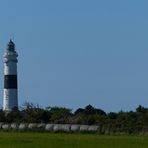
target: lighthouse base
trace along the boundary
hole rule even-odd
[[[18,99],[17,89],[4,89],[4,93],[3,96],[4,94],[3,103],[3,110],[6,111],[10,111],[15,107],[19,108],[18,107],[18,101],[17,97]]]

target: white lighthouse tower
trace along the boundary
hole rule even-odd
[[[14,107],[18,107],[18,98],[17,81],[17,64],[18,60],[17,59],[18,55],[16,51],[15,50],[15,45],[12,41],[11,39],[10,39],[3,57],[4,67],[4,84],[3,101],[3,110],[6,111],[11,111]]]

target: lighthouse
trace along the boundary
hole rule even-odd
[[[16,51],[15,50],[15,45],[11,39],[10,40],[8,44],[7,43],[7,47],[6,49],[3,57],[4,69],[4,82],[3,99],[3,110],[6,111],[11,111],[14,107],[18,107],[18,98],[17,81],[17,64],[18,60],[17,59],[18,55]]]

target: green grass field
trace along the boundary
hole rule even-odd
[[[27,133],[15,132],[0,132],[0,148],[148,148],[148,137],[136,136],[105,136],[93,134],[62,134],[56,133],[58,134],[50,133],[33,133],[25,132]]]

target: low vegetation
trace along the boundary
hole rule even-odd
[[[148,134],[148,108],[142,107],[143,106],[138,106],[135,111],[133,111],[125,112],[121,111],[117,113],[113,112],[107,113],[101,109],[95,108],[93,106],[89,105],[84,108],[79,108],[74,112],[73,113],[71,109],[58,107],[49,107],[45,108],[45,109],[38,106],[36,106],[30,103],[26,103],[19,111],[16,107],[11,112],[6,114],[3,110],[0,110],[0,122],[15,123],[43,123],[64,124],[73,124],[94,125],[98,125],[100,128],[100,133],[103,134],[112,134],[116,133],[116,134],[120,133],[120,134],[124,133],[129,134]]]

